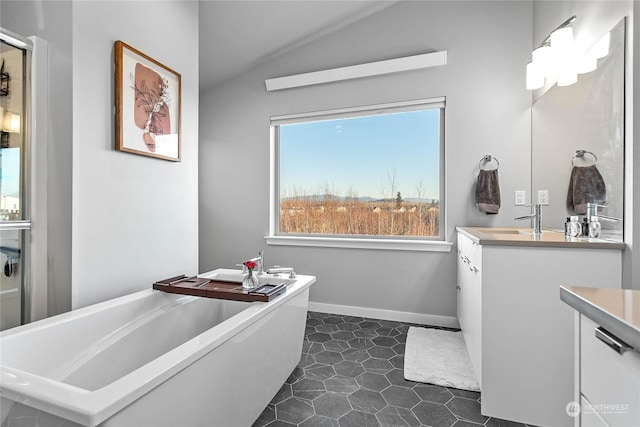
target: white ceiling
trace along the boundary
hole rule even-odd
[[[200,0],[200,60],[200,90],[207,90],[235,75],[241,74],[262,63],[344,27],[352,23],[377,12],[395,3],[400,0],[257,0],[253,1],[239,0]]]

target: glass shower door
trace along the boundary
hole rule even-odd
[[[23,254],[25,235],[25,229],[6,229],[2,223],[3,228],[0,230],[2,270],[0,284],[0,330],[7,329],[25,323],[24,297],[24,285],[26,277],[25,272],[25,258]]]
[[[28,322],[28,295],[29,285],[28,262],[29,236],[31,225],[29,214],[29,146],[24,124],[28,92],[27,59],[27,50],[16,47],[6,41],[3,37],[0,41],[0,331]]]

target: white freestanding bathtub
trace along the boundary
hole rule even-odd
[[[19,425],[27,425],[29,415],[38,426],[133,426],[137,427],[180,426],[250,426],[265,408],[300,360],[307,312],[309,289],[316,277],[299,275],[295,280],[271,277],[262,281],[273,283],[287,282],[286,293],[268,302],[240,302],[171,294],[149,289],[5,331],[0,334],[0,424],[9,425],[13,418],[22,417]],[[241,277],[240,271],[220,269],[199,276],[227,280]]]

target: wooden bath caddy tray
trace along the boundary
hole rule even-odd
[[[159,281],[153,284],[153,289],[171,293],[221,299],[252,302],[257,301],[267,302],[287,291],[285,283],[277,284],[265,284],[249,291],[244,289],[241,283],[224,281],[220,281],[196,277],[187,277],[182,275]]]

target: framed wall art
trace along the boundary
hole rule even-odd
[[[181,161],[181,75],[173,70],[121,41],[116,41],[114,46],[115,62],[115,98],[116,150],[168,160],[173,161]]]

